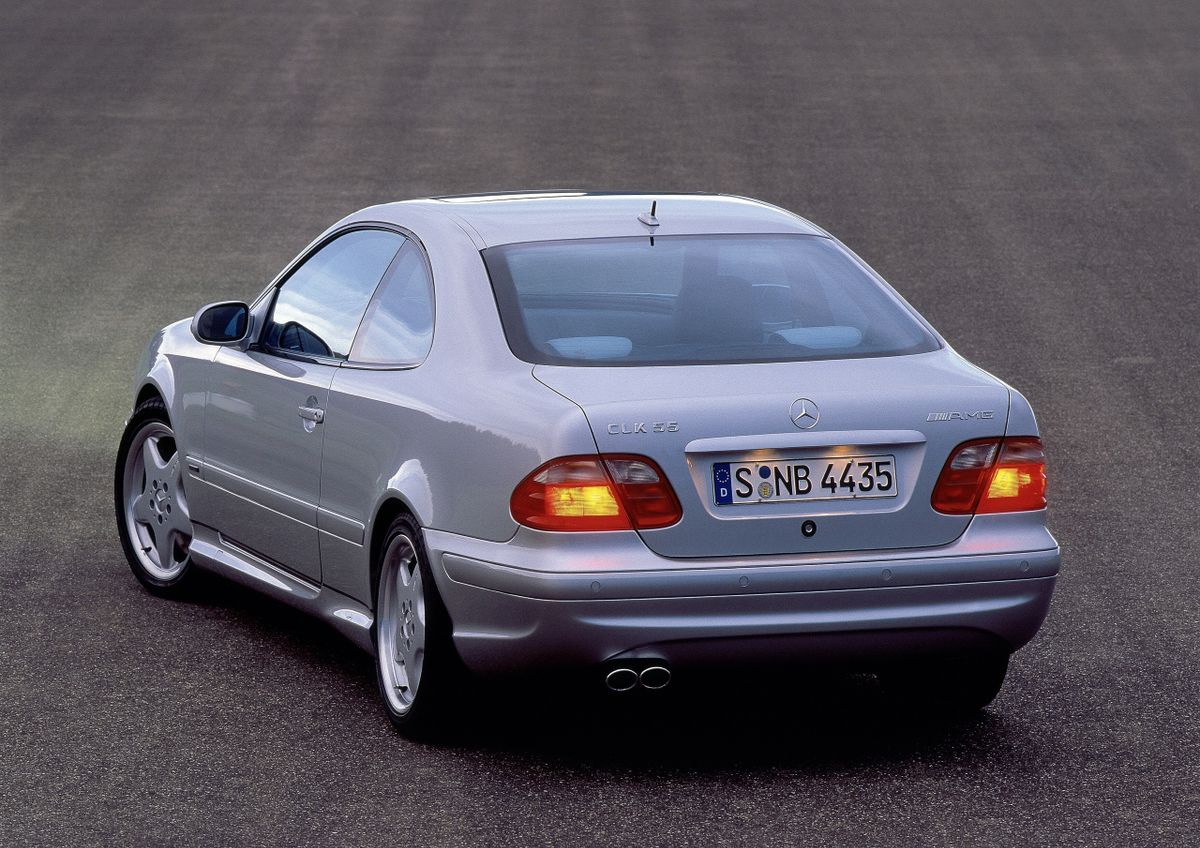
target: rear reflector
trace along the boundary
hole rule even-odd
[[[939,477],[931,498],[932,507],[939,512],[958,515],[1038,510],[1046,507],[1045,491],[1046,485],[1044,453],[1040,439],[1033,437],[1011,437],[976,440],[961,444],[952,452]]]
[[[658,528],[673,524],[681,518],[681,508],[673,490],[658,466],[647,457],[608,454],[596,456],[568,456],[549,461],[536,469],[515,488],[510,501],[510,508],[515,521],[535,529],[561,531],[598,531]]]

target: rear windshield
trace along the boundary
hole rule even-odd
[[[926,352],[938,348],[938,341],[866,268],[832,240],[816,236],[705,236],[612,238],[515,244],[483,250],[510,347],[517,356],[531,363],[583,365],[679,365],[874,357]]]

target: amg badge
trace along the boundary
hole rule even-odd
[[[930,412],[927,417],[927,422],[939,421],[968,420],[976,419],[985,420],[994,418],[995,412],[992,410],[981,410],[970,412]]]

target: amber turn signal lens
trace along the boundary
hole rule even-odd
[[[549,461],[533,471],[515,488],[510,501],[510,509],[516,522],[536,529],[560,531],[599,531],[655,528],[667,526],[678,521],[682,514],[677,497],[658,466],[646,457],[610,454],[593,456],[568,456]]]
[[[1040,439],[1029,437],[1005,438],[994,471],[976,513],[992,513],[1037,510],[1045,508],[1047,503],[1045,495],[1046,489],[1045,456]]]
[[[1023,511],[1043,509],[1046,505],[1045,491],[1046,487],[1045,460],[1041,440],[1035,437],[1011,437],[974,440],[961,444],[951,453],[939,477],[931,498],[932,507],[941,513],[959,515]]]

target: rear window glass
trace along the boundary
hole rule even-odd
[[[507,245],[483,250],[509,345],[518,357],[533,363],[585,365],[658,365],[784,361],[900,355],[930,351],[940,346],[934,336],[860,263],[831,239],[815,236],[714,236],[708,235],[593,239]]]

